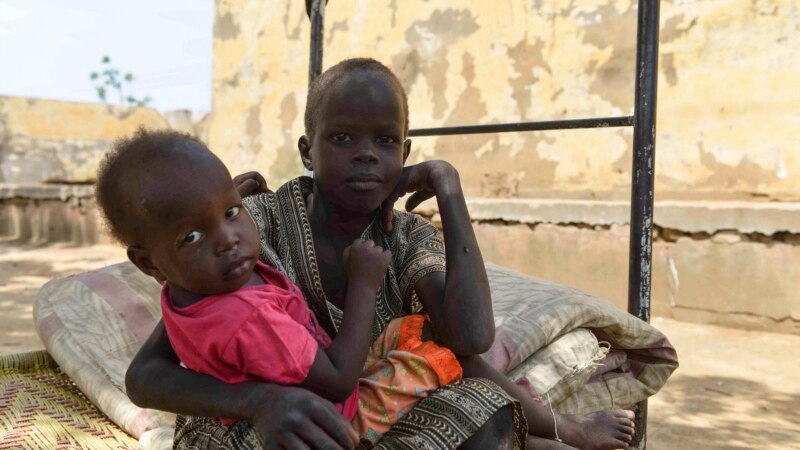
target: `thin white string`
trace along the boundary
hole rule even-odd
[[[555,439],[558,442],[563,443],[562,439],[559,437],[558,432],[556,416],[549,398],[549,393],[546,393],[546,399],[551,413],[554,421]]]

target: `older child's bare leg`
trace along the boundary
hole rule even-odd
[[[511,450],[514,446],[514,431],[512,410],[511,406],[505,406],[499,410],[472,436],[457,449],[460,450],[485,450],[489,449],[506,450]]]
[[[476,377],[487,378],[495,382],[509,394],[521,402],[529,428],[529,434],[537,437],[549,439],[555,444],[556,434],[564,443],[579,449],[594,450],[616,449],[626,447],[634,435],[633,412],[621,409],[601,411],[582,416],[561,415],[554,413],[543,404],[534,400],[518,386],[488,364],[479,356],[457,358],[462,365],[464,377]],[[533,440],[528,442],[527,448],[566,448],[564,447],[544,447],[545,442]]]

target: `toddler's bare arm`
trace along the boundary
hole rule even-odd
[[[374,319],[377,293],[391,259],[391,253],[377,246],[371,241],[363,241],[359,239],[346,249],[343,258],[348,279],[343,320],[337,335],[328,349],[318,351],[309,373],[301,386],[334,402],[344,401],[352,394],[364,365],[370,345],[371,332]]]

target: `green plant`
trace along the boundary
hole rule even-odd
[[[101,70],[91,72],[90,78],[95,84],[95,90],[100,100],[105,103],[108,103],[108,95],[110,90],[116,92],[119,104],[125,104],[133,106],[146,106],[152,99],[148,96],[141,98],[137,98],[130,94],[125,93],[129,91],[134,80],[133,74],[127,71],[123,76],[118,69],[111,65],[111,60],[109,56],[104,55],[101,60],[102,65]]]

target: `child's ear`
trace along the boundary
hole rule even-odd
[[[298,143],[298,149],[304,166],[308,171],[313,171],[313,168],[311,154],[311,147],[309,139],[304,135],[299,138]]]
[[[411,147],[412,142],[411,139],[406,139],[403,144],[403,164],[405,164],[410,153]]]
[[[142,272],[156,279],[161,285],[166,280],[164,276],[160,271],[153,263],[152,259],[148,251],[141,247],[135,246],[127,246],[127,255],[130,261]]]

